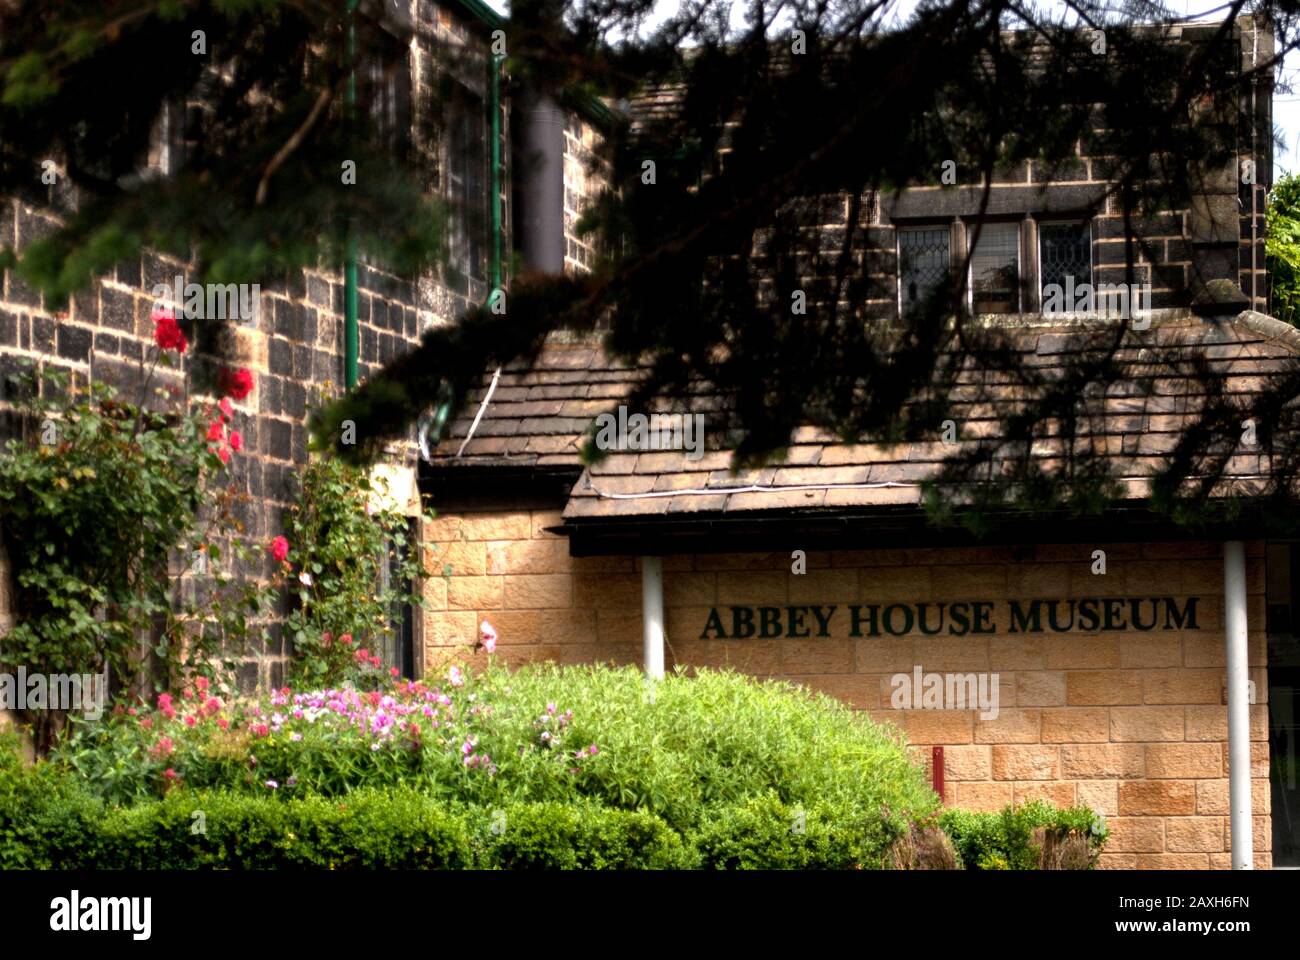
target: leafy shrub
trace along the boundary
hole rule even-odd
[[[636,667],[613,669],[596,665],[566,667],[544,664],[511,673],[492,671],[475,689],[491,712],[479,735],[478,747],[495,759],[497,775],[474,780],[475,803],[494,804],[524,800],[567,800],[579,795],[611,807],[651,811],[684,835],[702,824],[716,809],[771,796],[791,808],[818,809],[855,822],[880,824],[880,839],[893,831],[882,811],[892,811],[901,820],[930,813],[938,802],[892,732],[831,698],[779,682],[761,681],[730,672],[700,671],[696,676],[669,676],[650,687]],[[554,718],[572,715],[562,727]]]
[[[1269,194],[1266,218],[1265,242],[1270,315],[1294,325],[1300,325],[1300,176],[1290,174],[1279,179],[1273,186]]]
[[[884,818],[817,805],[807,810],[784,803],[774,794],[769,794],[710,810],[690,837],[700,854],[702,866],[719,869],[831,869],[878,868],[885,865],[884,856],[896,832]]]
[[[859,840],[883,851],[911,820],[931,814],[938,801],[893,734],[834,700],[783,684],[712,671],[666,678],[650,688],[636,668],[542,666],[510,672],[493,667],[436,684],[402,683],[371,693],[343,690],[274,695],[268,700],[209,711],[197,699],[163,701],[166,708],[135,717],[118,715],[86,729],[59,750],[56,761],[76,770],[105,799],[123,804],[161,795],[173,786],[339,796],[364,786],[408,784],[445,801],[494,808],[516,803],[589,802],[608,808],[652,813],[684,836],[719,809],[766,797],[846,825]]]
[[[190,869],[213,868],[264,869],[431,869],[468,867],[471,863],[471,849],[465,820],[429,798],[409,789],[384,790],[362,789],[342,801],[313,795],[291,800],[226,792],[198,793],[177,790],[161,801],[112,811],[101,822],[87,848],[92,854],[79,866],[102,869]]]
[[[497,858],[513,865],[589,866],[599,863],[649,865],[700,863],[710,866],[880,866],[911,823],[934,813],[938,802],[892,732],[828,697],[736,674],[702,671],[694,677],[670,676],[650,687],[636,668],[544,666],[509,672],[496,668],[454,674],[435,685],[405,682],[367,693],[346,689],[293,694],[282,690],[259,702],[230,705],[202,697],[160,698],[159,709],[88,724],[53,757],[106,803],[141,804],[181,790],[251,795],[280,801],[317,797],[346,803],[358,790],[406,787],[446,807],[528,811],[501,833],[475,833]],[[604,839],[642,831],[645,850]],[[569,836],[583,852],[582,856],[562,852]],[[799,811],[804,812],[804,834],[790,830]]]
[[[27,768],[21,763],[17,737],[11,733],[0,734],[0,869],[54,869],[72,866],[104,809],[102,801],[88,794],[63,770],[48,764]]]
[[[693,867],[695,858],[680,836],[661,819],[649,813],[604,808],[590,804],[549,803],[521,804],[490,811],[478,807],[482,865],[510,869],[651,869]]]
[[[408,544],[407,517],[397,509],[372,509],[373,494],[385,494],[365,470],[333,459],[314,459],[302,473],[299,501],[288,509],[287,533],[294,546],[292,562],[298,573],[289,583],[295,606],[286,619],[285,632],[294,641],[294,682],[314,686],[336,686],[348,681],[373,688],[380,676],[380,654],[392,612],[403,604],[422,605],[423,599],[415,585],[422,568],[417,544]],[[391,580],[385,574],[391,563],[396,569]]]
[[[164,681],[179,677],[186,668],[233,660],[272,598],[269,589],[232,572],[256,552],[240,535],[236,513],[241,497],[225,476],[226,464],[242,444],[228,399],[219,407],[187,409],[179,387],[147,393],[157,366],[171,366],[170,354],[159,346],[135,402],[124,402],[105,384],[78,385],[53,368],[30,376],[20,413],[34,426],[28,437],[6,440],[0,460],[0,528],[12,567],[17,624],[5,635],[2,666],[23,666],[31,673],[97,674],[107,667],[117,687],[131,683],[139,669],[139,636],[157,630],[151,651]],[[168,565],[176,555],[203,565],[212,577],[196,599],[186,599]],[[48,751],[65,716],[61,710],[26,711],[40,753]]]
[[[978,812],[946,810],[939,816],[939,823],[952,840],[967,868],[986,870],[1089,869],[1094,866],[1109,835],[1104,819],[1087,807],[1057,808],[1040,800],[1018,806],[1011,804],[999,812]]]

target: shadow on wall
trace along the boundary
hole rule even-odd
[[[0,646],[13,624],[12,604],[13,600],[11,588],[10,569],[7,555],[2,544],[0,544]],[[0,735],[14,730],[19,733],[23,756],[26,762],[34,763],[34,747],[30,737],[24,735],[18,724],[18,717],[11,711],[0,706]]]

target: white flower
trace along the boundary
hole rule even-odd
[[[306,571],[304,571],[299,574],[298,580],[304,585],[309,587],[313,585],[312,575]]]

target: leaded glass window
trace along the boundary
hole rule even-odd
[[[900,304],[904,313],[917,307],[935,290],[948,281],[950,276],[950,235],[947,227],[925,227],[921,228],[903,228],[898,231]]]
[[[1079,288],[1083,284],[1091,284],[1091,244],[1090,223],[1042,223],[1039,228],[1040,248],[1040,277],[1044,304],[1048,299],[1047,287],[1054,284],[1062,291]]]

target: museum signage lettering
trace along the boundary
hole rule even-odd
[[[1200,630],[1197,620],[1199,597],[1167,598],[1106,598],[1010,600],[1002,603],[986,601],[852,605],[845,608],[849,637],[899,636],[908,634],[962,636],[970,634],[1019,633],[1178,630]],[[700,639],[831,637],[831,624],[840,609],[837,605],[788,605],[784,606],[737,606],[711,608]]]

